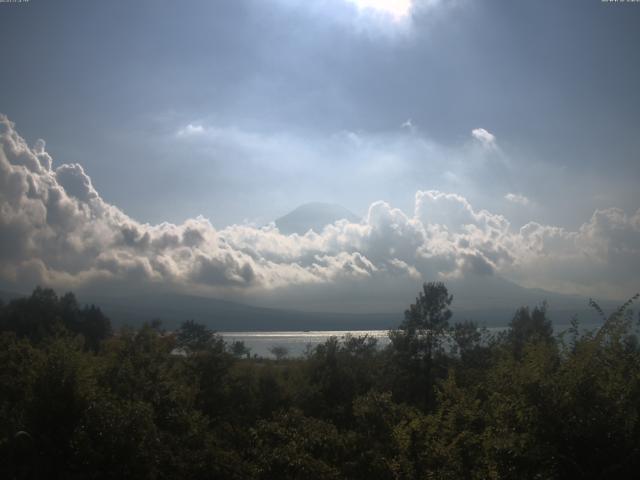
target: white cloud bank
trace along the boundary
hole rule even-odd
[[[273,224],[262,228],[240,224],[217,230],[202,216],[177,225],[166,223],[151,225],[138,222],[102,199],[80,164],[54,166],[42,140],[29,148],[6,117],[0,115],[0,280],[5,287],[30,288],[39,283],[60,288],[128,289],[154,287],[219,295],[252,292],[263,295],[303,286],[372,284],[371,296],[387,282],[458,278],[469,274],[486,275],[499,274],[523,284],[568,292],[623,297],[638,289],[640,266],[640,210],[631,215],[614,208],[598,211],[576,231],[531,222],[516,231],[504,216],[473,208],[463,196],[435,191],[417,191],[414,212],[410,215],[382,201],[373,203],[361,223],[339,221],[320,232],[309,232],[304,235],[282,235]]]

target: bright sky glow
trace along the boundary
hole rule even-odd
[[[405,16],[409,13],[412,4],[412,0],[347,0],[357,5],[358,9],[372,9],[382,11],[392,15],[396,18],[400,18]]]

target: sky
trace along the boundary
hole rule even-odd
[[[4,46],[0,79],[3,148],[0,283],[6,288],[23,288],[35,282],[67,288],[110,288],[132,284],[235,298],[278,298],[284,303],[302,288],[315,298],[346,305],[345,292],[359,291],[362,299],[393,286],[412,289],[422,280],[463,278],[467,275],[498,275],[523,286],[620,299],[640,289],[640,114],[640,4],[586,0],[509,2],[494,0],[281,0],[88,2],[31,0],[25,3],[0,3],[0,40]],[[342,205],[364,219],[360,223],[340,223],[310,235],[282,236],[271,222],[306,202],[328,202]]]

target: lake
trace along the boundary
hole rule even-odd
[[[387,336],[388,330],[368,330],[346,331],[289,331],[267,332],[217,332],[224,338],[225,342],[231,343],[235,341],[243,341],[250,350],[251,355],[257,355],[261,357],[273,357],[269,350],[275,346],[280,346],[285,347],[288,351],[290,356],[294,357],[303,355],[306,349],[323,343],[328,339],[333,336],[341,338],[348,334],[355,336],[361,336],[368,335],[378,339],[378,346],[384,346],[390,342]]]
[[[389,343],[388,330],[337,330],[335,331],[295,331],[239,332],[217,332],[224,338],[225,342],[243,341],[250,350],[251,356],[256,355],[260,357],[273,358],[270,349],[275,346],[281,346],[287,349],[290,357],[302,356],[306,350],[324,342],[332,336],[342,339],[348,334],[355,336],[361,336],[368,335],[378,339],[378,346],[383,347]],[[567,324],[554,325],[555,332],[559,333],[571,327]],[[506,329],[506,327],[490,327],[486,329],[492,334]],[[582,331],[600,326],[595,324],[586,324],[579,327]]]

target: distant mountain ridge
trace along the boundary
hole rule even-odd
[[[160,319],[165,327],[171,329],[178,327],[184,320],[194,320],[218,331],[291,331],[314,330],[367,330],[396,328],[403,319],[403,311],[387,313],[358,313],[312,312],[260,307],[220,299],[178,294],[146,294],[116,297],[99,296],[79,293],[77,298],[81,304],[94,304],[100,307],[116,326],[125,325],[137,326],[155,319]],[[580,297],[569,297],[572,302],[561,302],[562,295],[557,294],[545,295],[525,289],[529,293],[526,297],[514,298],[510,302],[504,301],[489,304],[485,303],[474,308],[465,300],[462,305],[456,305],[456,285],[451,285],[455,300],[451,307],[454,314],[452,321],[472,320],[487,326],[506,326],[519,305],[533,306],[547,299],[550,303],[550,315],[553,323],[567,325],[573,316],[577,314],[583,324],[595,324],[600,320],[587,304],[587,300]],[[0,296],[5,302],[24,295],[14,292],[0,291]],[[606,312],[617,306],[616,302],[607,301],[600,303]]]
[[[319,233],[327,226],[339,220],[345,219],[351,222],[359,222],[361,219],[351,211],[340,205],[328,203],[314,202],[310,202],[302,205],[285,215],[275,220],[275,224],[281,232],[288,235],[296,233],[302,236],[310,230]]]
[[[155,319],[160,319],[167,328],[174,328],[184,321],[190,319],[205,324],[211,328],[220,331],[277,331],[366,329],[386,329],[396,327],[402,319],[402,311],[397,314],[381,313],[366,314],[310,312],[259,307],[220,299],[177,294],[147,294],[142,296],[113,298],[105,297],[80,297],[80,301],[97,304],[116,324],[136,325]]]
[[[308,312],[260,307],[220,299],[179,294],[148,294],[113,297],[79,293],[76,295],[80,304],[93,304],[99,307],[111,320],[115,326],[128,325],[134,327],[156,319],[161,320],[164,327],[172,329],[177,327],[186,320],[194,320],[218,331],[289,331],[312,330],[343,330],[348,329],[359,330],[395,328],[402,319],[402,313],[373,313],[369,314]],[[29,294],[0,290],[0,299],[5,302],[27,296]]]

